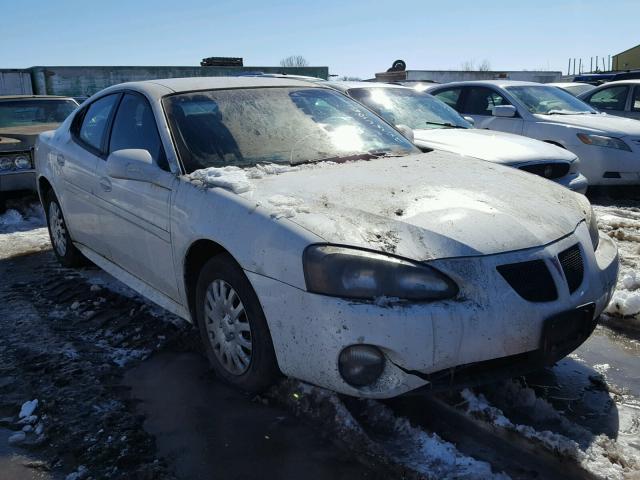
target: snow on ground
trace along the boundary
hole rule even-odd
[[[34,252],[50,249],[49,237],[43,210],[36,198],[28,197],[24,199],[7,201],[7,211],[0,215],[0,260],[28,252]]]
[[[640,207],[632,206],[628,207],[608,206],[602,206],[594,205],[594,209],[598,217],[599,228],[615,240],[618,246],[620,255],[620,273],[616,291],[606,311],[609,315],[621,317],[628,317],[628,322],[640,326]]]

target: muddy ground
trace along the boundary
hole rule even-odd
[[[640,478],[640,335],[635,314],[624,318],[612,310],[588,342],[552,369],[531,376],[481,388],[428,397],[406,397],[388,402],[356,401],[293,381],[284,381],[265,396],[250,398],[220,383],[213,376],[201,354],[195,333],[188,324],[152,305],[93,266],[74,271],[59,267],[51,253],[40,210],[28,200],[11,205],[16,213],[0,217],[0,479],[126,479],[381,478]],[[603,198],[598,214],[617,217],[602,227],[621,244],[626,274],[635,269],[640,226],[634,223],[640,209],[632,202]],[[35,406],[34,411],[20,418],[21,409]],[[637,290],[629,285],[627,298]]]

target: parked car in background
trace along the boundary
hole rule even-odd
[[[640,120],[640,80],[626,80],[606,83],[586,93],[579,95],[581,99],[593,107],[603,112],[613,115]]]
[[[73,99],[64,97],[44,96],[0,96],[0,210],[4,210],[4,200],[7,192],[26,190],[36,190],[35,175],[33,163],[33,147],[38,134],[46,130],[55,129],[78,105]]]
[[[537,83],[502,80],[461,82],[436,86],[428,91],[462,114],[474,118],[476,127],[520,134],[555,144],[573,152],[580,158],[580,170],[591,185],[640,185],[640,122],[603,114],[567,92],[555,87]]]
[[[579,162],[577,156],[569,151],[547,143],[514,134],[477,129],[453,109],[431,95],[415,89],[397,85],[367,82],[327,82],[328,85],[346,94],[371,109],[393,125],[401,125],[412,129],[414,143],[420,148],[434,148],[509,166],[542,176],[581,193],[586,192],[588,185],[586,178],[579,172]]]
[[[244,390],[257,391],[269,385],[280,372],[351,396],[389,398],[423,386],[451,388],[458,381],[477,381],[478,370],[494,377],[537,369],[568,354],[590,335],[615,288],[618,266],[616,245],[599,231],[588,199],[546,180],[517,170],[435,150],[424,154],[378,116],[350,98],[320,84],[287,79],[202,77],[129,83],[110,87],[92,97],[54,132],[41,133],[36,149],[38,183],[56,256],[66,266],[76,265],[83,255],[149,299],[198,325],[212,369],[223,379]]]
[[[596,88],[594,85],[586,83],[574,82],[560,82],[556,83],[547,83],[546,85],[554,86],[562,89],[568,92],[577,97],[590,91]]]

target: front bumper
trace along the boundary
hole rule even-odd
[[[0,192],[4,192],[24,190],[29,190],[36,191],[36,177],[35,170],[25,170],[21,171],[13,171],[0,173]]]
[[[582,144],[568,146],[567,148],[579,157],[581,161],[580,166],[580,171],[587,178],[589,186],[640,185],[640,151],[627,151]]]
[[[597,252],[593,251],[587,226],[582,222],[574,233],[547,246],[495,255],[437,260],[430,263],[455,281],[460,287],[460,295],[454,300],[430,303],[401,303],[385,306],[312,294],[270,278],[249,272],[247,274],[260,300],[267,319],[280,368],[284,374],[349,395],[374,398],[393,397],[428,384],[427,375],[460,366],[532,352],[540,348],[543,326],[546,319],[589,303],[594,303],[593,318],[597,318],[609,302],[617,281],[618,265],[617,247],[609,237],[602,236]],[[541,258],[548,266],[558,291],[558,299],[551,302],[531,303],[519,296],[495,269],[499,265],[528,261]],[[383,351],[387,361],[382,375],[375,384],[356,389],[343,381],[338,370],[338,357],[343,348],[354,344],[373,344]],[[584,263],[584,276],[579,288],[570,294],[561,269],[556,267],[557,254],[579,243]]]

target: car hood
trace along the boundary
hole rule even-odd
[[[250,184],[241,195],[280,220],[293,222],[331,243],[344,244],[383,251],[418,260],[492,254],[544,245],[571,233],[585,217],[589,208],[586,198],[541,178],[510,168],[443,152],[434,151],[426,154],[337,164],[333,163],[311,164],[277,174],[258,174],[249,171]]]
[[[5,151],[24,151],[32,149],[39,134],[49,130],[55,130],[60,125],[57,123],[47,123],[27,126],[0,128],[0,152]]]
[[[531,162],[563,161],[572,162],[577,158],[574,154],[566,150],[544,142],[519,135],[482,129],[460,129],[449,128],[445,129],[430,129],[414,130],[415,142],[421,146],[427,146],[506,165],[516,165]]]
[[[636,137],[640,135],[640,121],[606,114],[587,114],[565,115],[561,114],[551,115],[541,115],[539,114],[534,117],[547,123],[555,123],[577,127],[594,131],[607,135],[612,135],[617,137],[632,136]]]

